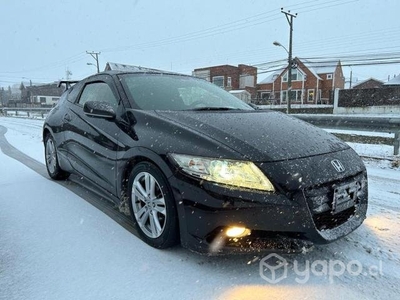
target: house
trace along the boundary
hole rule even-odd
[[[369,78],[369,79],[362,81],[352,86],[354,87],[351,88],[356,89],[362,89],[377,88],[381,88],[384,82],[373,78]]]
[[[53,106],[57,103],[61,96],[64,90],[62,87],[58,87],[58,83],[51,83],[49,84],[45,84],[35,85],[24,87],[21,86],[21,98],[22,102],[32,104],[38,104],[42,106]]]
[[[396,87],[400,87],[400,75],[396,76],[392,79],[385,83],[384,84],[385,87],[389,86],[389,87],[391,86]]]
[[[292,83],[291,81],[292,90],[291,103],[298,104],[307,104],[332,103],[331,93],[338,88],[343,90],[345,81],[340,61],[325,63],[302,59],[294,58],[296,68],[292,68]],[[288,89],[288,68],[284,67],[273,73],[258,84],[258,93],[257,97],[261,100],[261,103],[286,104],[286,97]]]
[[[242,64],[237,65],[239,66],[226,65],[214,66],[195,69],[192,73],[193,76],[201,78],[211,82],[228,91],[245,90],[250,93],[252,99],[257,97],[257,69],[258,68]]]

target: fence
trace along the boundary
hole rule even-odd
[[[303,120],[319,127],[334,129],[352,130],[361,131],[368,131],[381,132],[394,133],[394,139],[393,143],[394,149],[394,155],[398,155],[400,146],[400,117],[379,117],[357,116],[354,115],[350,116],[324,115],[293,115],[293,116]]]
[[[39,116],[44,119],[47,114],[49,113],[52,108],[24,108],[14,107],[12,108],[4,108],[0,109],[3,115],[8,116],[24,116],[29,118],[33,117],[37,117]]]

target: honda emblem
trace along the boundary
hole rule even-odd
[[[337,172],[344,172],[345,170],[345,168],[343,164],[337,159],[335,159],[331,161],[332,166],[334,167]]]

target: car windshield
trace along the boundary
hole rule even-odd
[[[174,75],[156,74],[125,74],[120,77],[125,90],[133,106],[145,110],[253,110],[253,108],[244,102],[219,87],[204,80],[190,77]]]

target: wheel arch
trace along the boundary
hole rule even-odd
[[[45,141],[45,137],[49,134],[52,134],[52,131],[50,127],[46,126],[45,125],[42,131],[42,139],[43,143]]]
[[[129,177],[135,165],[141,162],[148,162],[152,164],[160,170],[165,177],[167,181],[173,174],[171,168],[163,158],[154,152],[149,149],[142,147],[137,147],[131,151],[127,152],[124,164],[123,165],[120,170],[120,176],[118,179],[118,194],[121,195],[121,198],[125,196],[127,192],[128,184]]]

